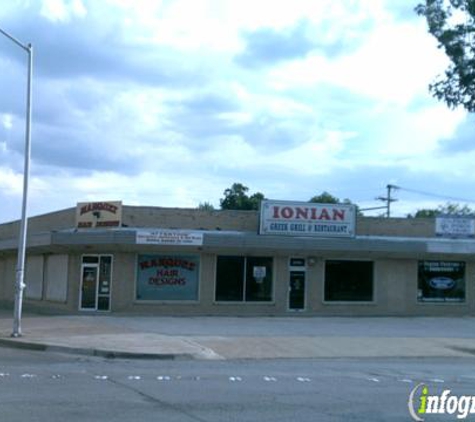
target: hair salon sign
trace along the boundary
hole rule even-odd
[[[259,234],[268,235],[304,236],[317,237],[351,237],[355,235],[356,206],[348,204],[323,204],[303,202],[277,201],[265,200],[261,202],[260,222]]]
[[[122,212],[122,204],[119,200],[115,202],[98,202],[78,203],[76,209],[76,228],[100,228],[119,227],[121,226]]]
[[[173,300],[194,301],[198,300],[199,276],[199,266],[200,260],[199,256],[189,255],[145,255],[139,254],[137,260],[137,272],[136,295],[136,300],[156,300],[171,301]]]

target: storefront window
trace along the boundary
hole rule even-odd
[[[243,257],[228,256],[230,257],[219,256],[217,260],[216,301],[242,301],[244,296],[244,266],[245,258]]]
[[[190,301],[194,301],[198,300],[199,275],[199,256],[171,255],[139,255],[137,265],[137,283],[136,296],[137,300],[154,300],[171,301],[175,300]]]
[[[268,301],[272,301],[272,273],[273,259],[269,257],[250,257],[228,256],[218,256],[217,261],[216,292],[216,301],[259,302]]]
[[[337,301],[364,302],[373,301],[373,262],[367,261],[328,260],[325,264],[325,286],[324,297],[325,301]]]
[[[465,262],[438,261],[420,261],[418,267],[418,302],[461,302],[465,301]]]
[[[264,257],[248,257],[246,260],[246,285],[245,294],[246,301],[271,301],[272,297],[272,258]]]

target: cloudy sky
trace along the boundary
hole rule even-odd
[[[448,63],[427,30],[425,21],[414,13],[415,0],[11,0],[0,5],[0,27],[34,48],[32,163],[29,215],[35,215],[72,206],[83,200],[122,200],[124,204],[189,207],[208,201],[217,207],[225,189],[238,181],[272,199],[306,200],[324,190],[365,207],[383,205],[374,198],[385,194],[387,184],[401,185],[393,210],[396,217],[418,209],[447,202],[448,197],[474,201],[475,118],[461,110],[452,111],[429,95],[427,85]],[[0,222],[19,218],[21,206],[27,54],[5,37],[0,38]]]

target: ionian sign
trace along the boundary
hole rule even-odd
[[[322,237],[353,237],[355,233],[356,206],[347,204],[322,204],[303,202],[280,201],[264,200],[261,205],[259,235],[276,235]]]

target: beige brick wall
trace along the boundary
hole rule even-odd
[[[73,228],[75,224],[75,208],[71,208],[38,216],[35,216],[28,219],[28,233],[46,232],[54,230],[59,230]],[[0,224],[0,239],[16,238],[19,234],[19,221],[9,222],[11,223]]]
[[[405,237],[435,237],[435,219],[417,218],[384,218],[362,217],[357,219],[356,235],[388,236]]]
[[[229,210],[205,211],[197,209],[123,206],[123,225],[129,227],[154,227],[184,229],[227,230],[253,232],[257,232],[259,223],[258,211],[233,211]],[[434,219],[383,218],[361,217],[357,221],[356,229],[357,235],[394,236],[413,237],[434,237],[435,223]],[[75,228],[75,207],[55,212],[30,218],[28,229],[30,233]],[[18,236],[19,228],[18,221],[0,225],[0,239],[14,238]]]
[[[228,210],[218,211],[206,211],[194,209],[176,208],[138,207],[125,206],[123,210],[123,224],[132,227],[157,227],[182,229],[200,229],[213,230],[218,229],[257,232],[258,228],[258,213],[254,211],[232,211]]]

